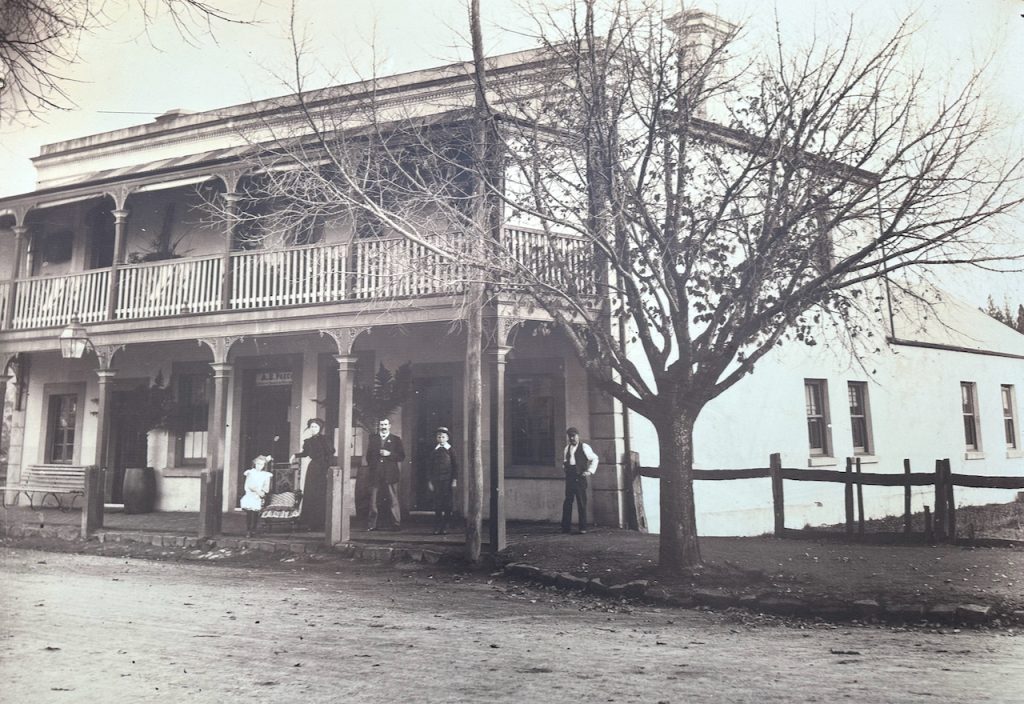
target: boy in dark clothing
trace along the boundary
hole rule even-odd
[[[456,455],[449,442],[449,432],[447,427],[439,427],[436,431],[436,446],[430,456],[428,471],[428,487],[433,494],[433,501],[435,517],[434,535],[443,535],[447,534],[447,528],[453,509],[453,493],[457,484],[458,464]]]

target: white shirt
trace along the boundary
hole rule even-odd
[[[437,444],[434,450],[443,448],[447,450],[448,449],[452,446],[448,443],[444,443],[440,444]]]
[[[588,461],[588,466],[584,473],[591,476],[595,473],[599,463],[599,459],[597,455],[587,443],[581,441],[580,444]],[[570,466],[575,466],[575,446],[567,444],[562,457],[568,462]]]

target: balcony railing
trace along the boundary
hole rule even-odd
[[[421,244],[402,239],[367,239],[348,244],[317,245],[283,250],[235,252],[229,256],[231,284],[227,302],[221,299],[225,257],[215,255],[117,267],[117,293],[113,320],[131,320],[232,310],[248,310],[383,298],[404,298],[461,292],[472,272],[464,261],[452,261]],[[42,278],[28,278],[15,281],[13,313],[7,326],[13,330],[66,326],[74,317],[85,323],[107,320],[111,269],[99,269],[86,272]],[[584,281],[594,277],[587,246],[579,239],[551,236],[521,228],[504,230],[504,248],[552,284],[563,284],[570,275]],[[0,325],[4,324],[12,282],[0,282]]]
[[[12,328],[35,328],[67,325],[74,316],[84,323],[101,321],[106,317],[109,270],[96,270],[88,272],[17,281]]]
[[[118,305],[115,312],[116,319],[135,319],[214,311],[220,308],[221,257],[184,259],[126,267],[118,270]]]

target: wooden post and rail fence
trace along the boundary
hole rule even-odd
[[[987,488],[1024,490],[1024,477],[968,475],[951,472],[949,459],[937,459],[933,472],[912,472],[910,459],[903,459],[903,473],[862,473],[861,458],[846,458],[845,470],[782,467],[780,453],[772,453],[767,467],[736,469],[693,469],[694,481],[720,481],[767,478],[771,480],[775,536],[796,535],[798,531],[785,528],[784,480],[839,483],[844,485],[845,513],[845,534],[851,537],[862,537],[865,532],[864,486],[903,486],[904,492],[903,534],[911,535],[911,492],[913,486],[934,486],[934,513],[928,505],[924,507],[925,524],[924,533],[929,542],[955,542],[957,526],[954,487]],[[647,533],[647,520],[643,506],[642,477],[660,478],[661,468],[641,466],[637,452],[630,452],[626,458],[627,490],[631,495],[629,527]]]

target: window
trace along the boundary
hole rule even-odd
[[[551,465],[555,456],[555,438],[556,378],[551,375],[523,374],[509,376],[507,382],[509,410],[511,457],[512,464],[527,465]]]
[[[1019,449],[1016,416],[1015,412],[1016,408],[1015,390],[1013,385],[1001,385],[1001,394],[1003,413],[1004,434],[1007,449]]]
[[[967,450],[980,450],[980,443],[979,422],[977,410],[976,384],[972,382],[961,382],[962,410],[964,429],[965,446]]]
[[[48,419],[48,438],[46,459],[48,463],[59,464],[73,464],[74,456],[76,436],[76,425],[78,413],[78,398],[76,394],[56,394],[49,396]]]
[[[831,456],[831,448],[830,427],[828,411],[827,381],[820,379],[806,379],[805,386],[806,408],[810,454],[814,456]]]
[[[207,458],[208,418],[209,403],[208,398],[209,376],[204,373],[184,373],[178,375],[176,393],[180,416],[175,438],[176,463],[181,466],[205,464]]]
[[[873,448],[869,410],[867,384],[863,382],[848,382],[848,389],[849,404],[853,445],[854,453],[858,455],[865,455],[872,454]]]

